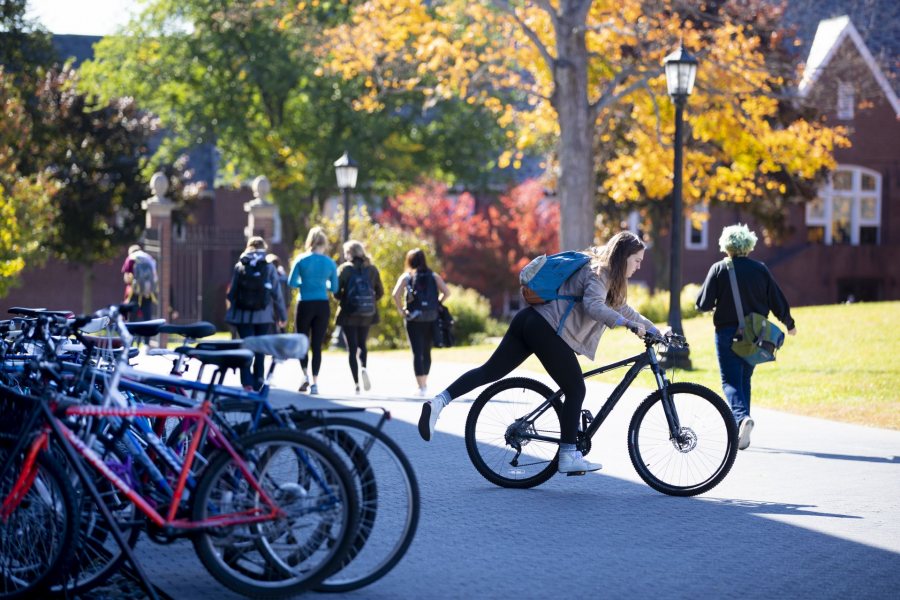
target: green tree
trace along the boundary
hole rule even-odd
[[[26,174],[20,169],[20,160],[32,146],[32,121],[12,78],[0,67],[0,104],[3,108],[3,117],[0,121],[0,297],[6,295],[10,288],[18,283],[20,274],[28,264],[40,262],[45,256],[45,238],[55,213],[51,200],[58,187],[45,172]]]
[[[354,110],[354,103],[365,93],[364,83],[324,73],[315,49],[323,43],[321,31],[346,19],[349,10],[339,2],[310,3],[295,20],[283,18],[297,3],[274,0],[152,0],[121,36],[105,38],[95,46],[95,59],[82,65],[82,77],[103,99],[128,94],[158,116],[168,134],[159,151],[167,160],[185,148],[201,143],[215,143],[223,158],[221,178],[234,183],[264,173],[271,181],[274,199],[280,206],[289,239],[315,215],[336,187],[332,162],[347,148],[361,165],[360,192],[370,196],[395,193],[429,173],[451,183],[461,180],[486,184],[496,164],[492,150],[506,134],[489,111],[461,101],[425,111],[414,109],[425,104],[420,92],[397,94],[374,115]],[[477,129],[460,129],[460,123],[480,123]]]
[[[96,104],[86,95],[79,91],[76,73],[70,67],[49,70],[38,91],[37,103],[42,119],[33,139],[42,150],[40,155],[60,187],[53,200],[57,214],[48,236],[47,247],[59,259],[85,267],[82,310],[93,310],[92,296],[93,264],[112,258],[122,246],[137,239],[144,230],[144,213],[141,203],[148,195],[145,172],[150,159],[150,141],[157,128],[156,119],[140,109],[132,98],[119,98],[104,104]]]

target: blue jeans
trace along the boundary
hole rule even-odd
[[[715,332],[716,348],[719,364],[723,391],[726,400],[730,405],[734,416],[737,423],[750,415],[751,387],[751,378],[755,368],[737,355],[731,348],[732,340],[738,327],[726,327]]]

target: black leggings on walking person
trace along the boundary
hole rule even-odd
[[[533,308],[529,307],[516,314],[498,347],[485,364],[462,375],[446,389],[451,398],[458,398],[478,387],[499,380],[518,366],[531,354],[535,354],[547,372],[562,390],[565,395],[561,417],[561,443],[572,444],[576,443],[577,426],[585,394],[585,387],[581,369],[574,351],[554,331],[548,322]]]
[[[342,330],[345,340],[349,356],[349,362],[352,375],[354,382],[358,384],[358,370],[359,366],[365,369],[367,362],[367,351],[366,344],[369,328],[369,326],[342,326]],[[356,361],[358,356],[359,364]]]
[[[414,369],[415,376],[424,376],[429,374],[431,363],[431,351],[433,340],[433,322],[406,321],[406,327],[413,355]]]
[[[317,376],[320,369],[322,358],[322,346],[325,338],[326,330],[330,320],[330,306],[328,300],[311,300],[309,301],[300,301],[297,306],[295,320],[297,333],[306,334],[309,338],[309,347],[312,354],[312,375]],[[306,373],[309,353],[300,359],[302,369]]]

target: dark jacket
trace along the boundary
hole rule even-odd
[[[229,306],[225,316],[225,321],[230,324],[264,324],[287,320],[282,288],[275,266],[269,263],[266,264],[267,289],[269,290],[269,300],[265,308],[258,310],[241,310],[234,305],[240,261],[234,267],[231,281],[227,295]],[[265,263],[266,251],[257,251],[249,253],[245,252],[241,256],[249,256],[256,260],[261,260]]]
[[[733,262],[741,300],[745,314],[753,312],[768,316],[770,311],[790,330],[796,327],[786,298],[765,264],[747,257],[734,257]],[[711,266],[695,305],[702,312],[714,310],[713,320],[716,330],[728,327],[738,327],[738,319],[725,259]]]
[[[354,259],[354,262],[345,262],[338,267],[338,291],[334,294],[340,303],[336,317],[336,325],[355,327],[362,326],[370,326],[381,322],[376,304],[376,313],[370,317],[345,314],[345,293],[351,277],[355,269],[363,268],[368,276],[374,290],[376,302],[381,299],[384,294],[384,289],[378,269],[373,265],[363,265],[362,259]]]

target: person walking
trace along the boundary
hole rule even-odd
[[[406,328],[413,355],[414,372],[418,387],[416,396],[427,396],[427,380],[431,364],[431,351],[433,340],[433,326],[438,317],[438,305],[449,297],[450,291],[443,279],[428,268],[424,252],[417,247],[407,253],[405,261],[405,271],[399,278],[392,292],[393,301],[406,322]]]
[[[272,252],[266,255],[266,261],[275,267],[284,302],[286,309],[290,304],[290,289],[288,285],[288,276],[278,256]],[[285,326],[281,326],[275,327],[272,333],[286,333]]]
[[[337,265],[334,260],[324,254],[330,244],[322,227],[314,227],[309,231],[305,245],[306,251],[294,262],[288,281],[290,287],[299,289],[299,299],[296,310],[295,321],[296,332],[306,334],[309,339],[309,347],[312,354],[312,378],[310,379],[308,368],[309,354],[300,359],[303,375],[303,380],[298,390],[304,392],[308,390],[311,394],[318,394],[318,374],[320,370],[322,357],[322,347],[330,319],[329,290],[333,295],[338,289]]]
[[[612,237],[605,246],[583,251],[591,258],[559,287],[559,296],[582,297],[582,301],[573,303],[564,298],[530,306],[517,313],[496,350],[485,364],[464,374],[434,398],[423,404],[418,426],[421,437],[428,442],[432,438],[440,412],[450,402],[478,387],[502,379],[531,355],[536,355],[548,373],[562,390],[565,398],[562,410],[558,472],[565,473],[593,471],[603,468],[601,464],[587,461],[576,448],[577,429],[586,390],[577,353],[593,359],[601,337],[608,327],[626,326],[642,339],[646,331],[660,333],[652,323],[627,304],[627,281],[639,268],[643,259],[645,246],[637,236],[629,232],[621,232]]]
[[[157,301],[158,275],[157,262],[152,256],[143,250],[141,244],[134,244],[129,247],[127,256],[121,268],[125,285],[125,302],[135,304],[135,309],[131,314],[134,318],[130,320],[141,321],[153,319],[154,311],[154,305]]]
[[[334,295],[340,302],[335,322],[341,329],[349,355],[349,364],[355,387],[356,394],[360,392],[360,377],[364,388],[367,392],[371,387],[371,381],[367,369],[367,349],[366,345],[369,328],[380,321],[376,303],[385,293],[379,271],[367,253],[363,244],[356,240],[349,240],[343,245],[344,261],[338,268],[338,292]]]
[[[712,310],[715,330],[715,342],[724,396],[729,403],[739,429],[738,449],[743,450],[750,446],[750,435],[756,422],[750,417],[751,383],[754,367],[734,352],[731,347],[738,327],[738,317],[728,271],[729,261],[732,264],[743,309],[746,313],[754,312],[767,316],[770,311],[786,326],[789,335],[796,335],[797,331],[787,300],[771,273],[764,263],[748,258],[749,253],[755,248],[757,237],[746,225],[738,224],[725,227],[719,239],[720,250],[728,256],[711,266],[696,301],[697,310],[706,312]]]
[[[287,315],[280,285],[275,267],[266,261],[267,244],[262,237],[254,236],[248,240],[247,245],[234,267],[231,281],[227,294],[228,307],[225,318],[226,322],[234,326],[239,338],[269,334],[273,326],[283,327],[287,319]],[[249,367],[241,369],[241,382],[245,389],[259,390],[264,383],[265,363],[265,354],[257,353],[254,358],[251,372]]]

